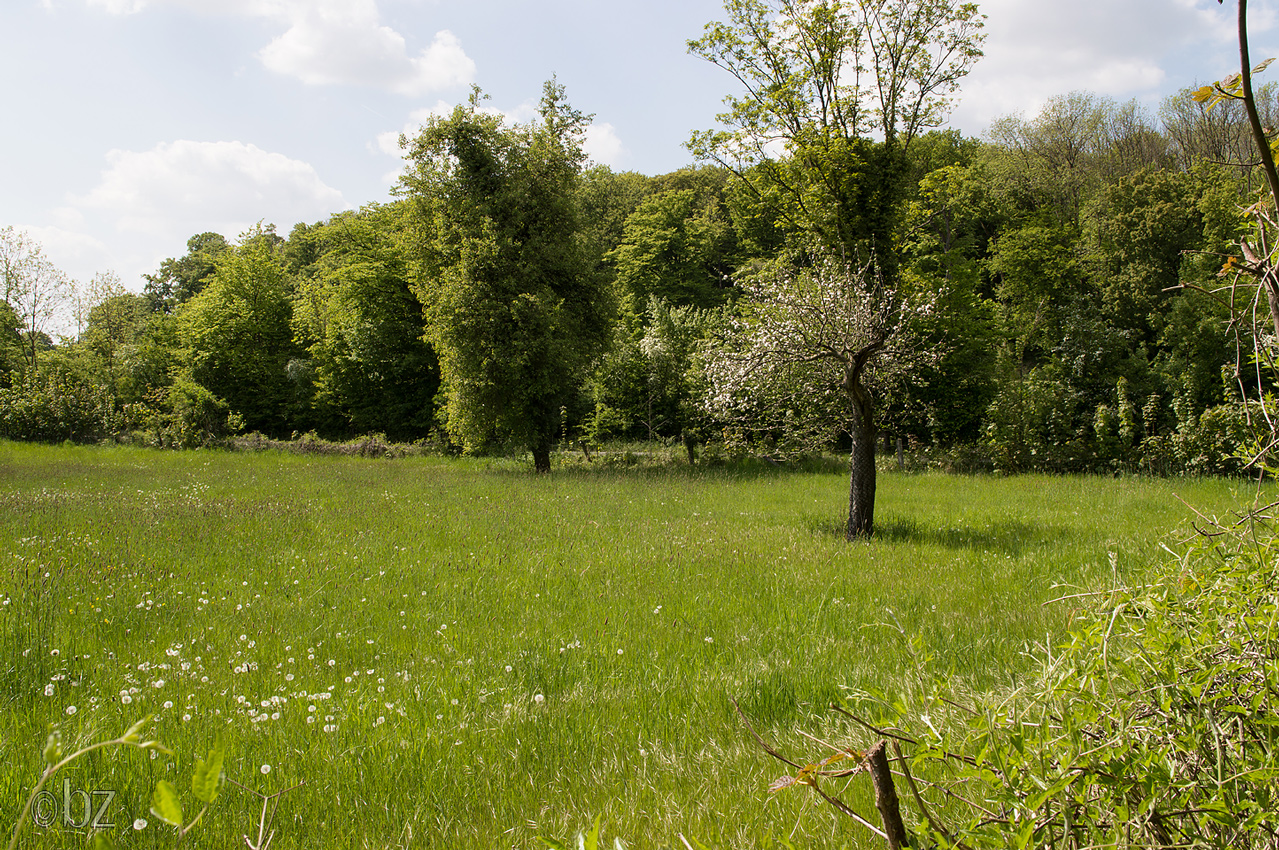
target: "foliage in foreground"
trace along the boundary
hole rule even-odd
[[[911,846],[956,848],[1019,847],[1157,847],[1272,848],[1279,842],[1279,718],[1271,702],[1279,688],[1279,544],[1269,527],[1257,524],[1217,530],[1195,542],[1149,585],[1113,590],[1102,606],[1085,604],[1065,646],[1041,650],[1039,675],[1011,693],[979,695],[963,706],[952,683],[943,682],[915,705],[866,693],[852,699],[849,714],[865,730],[898,743],[898,790],[912,799],[919,819],[912,827]],[[810,785],[848,775],[846,758],[861,759],[861,749],[849,748],[778,782],[775,787]]]

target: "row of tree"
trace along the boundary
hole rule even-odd
[[[1081,92],[1057,98],[1034,117],[1006,116],[981,141],[938,129],[957,84],[980,54],[981,17],[972,5],[930,0],[896,4],[727,0],[726,15],[689,48],[730,72],[743,89],[720,118],[725,130],[694,134],[689,147],[705,165],[653,178],[590,165],[581,150],[586,123],[554,81],[547,83],[538,120],[513,127],[484,107],[481,94],[403,141],[409,166],[393,201],[294,227],[286,238],[261,225],[231,243],[217,233],[192,236],[185,256],[166,260],[137,295],[103,275],[81,295],[76,333],[55,344],[42,332],[57,274],[23,233],[0,231],[0,379],[7,436],[55,439],[134,429],[182,446],[244,428],[277,437],[311,431],[334,439],[378,431],[397,441],[436,437],[469,451],[523,447],[542,470],[558,441],[647,438],[741,444],[770,452],[854,446],[873,506],[873,451],[882,433],[927,446],[969,446],[971,455],[999,469],[1224,471],[1269,385],[1249,359],[1266,341],[1237,316],[1245,291],[1221,291],[1259,185],[1245,112],[1231,100],[1210,109],[1185,93],[1168,99],[1157,116]],[[868,531],[874,516],[853,510],[849,533]],[[1257,96],[1266,119],[1278,118],[1273,90]]]

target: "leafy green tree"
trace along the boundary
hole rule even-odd
[[[702,38],[689,43],[690,51],[727,70],[746,92],[725,99],[730,109],[718,118],[730,129],[695,133],[689,145],[695,154],[729,169],[776,209],[794,232],[819,243],[826,252],[853,258],[876,256],[880,266],[891,272],[893,212],[907,175],[903,155],[917,136],[942,122],[950,97],[980,54],[982,17],[974,4],[940,0],[905,0],[889,4],[865,0],[800,3],[793,0],[725,0],[726,23],[709,23]],[[879,135],[881,143],[869,141],[872,133]]]
[[[582,139],[589,118],[567,104],[562,86],[552,81],[545,85],[538,122],[507,127],[499,117],[481,111],[479,90],[447,118],[434,118],[407,145],[410,164],[400,189],[411,201],[418,237],[421,267],[415,289],[428,310],[428,337],[438,354],[447,400],[448,429],[464,446],[475,449],[495,440],[510,440],[531,450],[537,471],[547,471],[564,410],[576,406],[591,363],[608,341],[613,304],[581,221],[579,188],[583,164]]]
[[[1194,174],[1162,170],[1145,170],[1121,179],[1103,194],[1104,215],[1097,224],[1097,237],[1105,266],[1101,289],[1103,301],[1116,327],[1129,332],[1142,341],[1152,343],[1159,332],[1165,303],[1172,298],[1181,278],[1183,256],[1187,251],[1200,248],[1203,240],[1203,223],[1198,209],[1199,189]]]
[[[118,392],[123,403],[147,403],[161,397],[178,372],[182,371],[185,355],[181,346],[178,318],[172,314],[151,313],[139,327],[133,344],[118,349],[119,371]]]
[[[187,242],[187,254],[180,258],[167,258],[154,275],[145,275],[144,295],[148,298],[153,311],[171,313],[179,306],[200,293],[216,270],[216,260],[230,247],[225,238],[218,233],[205,232],[192,236]]]
[[[918,320],[917,332],[924,348],[940,353],[934,363],[925,363],[885,401],[885,422],[898,433],[946,443],[979,437],[983,415],[994,393],[994,362],[998,344],[995,303],[990,299],[986,259],[1002,220],[990,196],[984,172],[969,141],[950,134],[932,133],[923,136],[911,161],[941,164],[921,177],[905,207],[899,239],[904,260],[903,283],[909,290],[931,294],[933,309]]]
[[[615,268],[617,284],[636,312],[646,308],[650,298],[656,297],[677,305],[689,305],[703,309],[723,304],[731,278],[730,257],[733,245],[731,226],[716,202],[705,203],[694,188],[660,192],[647,198],[626,221],[621,243],[609,256]]]
[[[434,427],[434,398],[439,386],[439,366],[433,350],[423,337],[425,322],[423,306],[413,293],[409,281],[408,257],[399,240],[407,228],[405,204],[394,204],[338,214],[326,223],[304,231],[313,260],[307,268],[310,276],[300,279],[293,320],[296,339],[307,348],[314,387],[313,415],[321,431],[341,435],[380,432],[397,441],[426,437]],[[296,227],[290,237],[290,243],[302,233]]]
[[[583,170],[579,180],[577,194],[584,237],[591,246],[590,251],[607,264],[607,254],[620,244],[626,220],[654,190],[657,180],[635,172],[614,172],[606,166],[595,165]]]
[[[6,387],[11,385],[15,374],[20,371],[23,356],[21,331],[21,320],[7,301],[0,301],[0,387]]]
[[[1250,128],[1247,110],[1241,98],[1229,98],[1209,106],[1205,99],[1196,99],[1195,94],[1203,90],[1191,87],[1169,96],[1161,104],[1159,116],[1178,167],[1188,171],[1197,164],[1212,163],[1227,169],[1251,190],[1259,188],[1265,181],[1264,175],[1258,174],[1256,167],[1260,154]],[[1279,123],[1279,86],[1273,83],[1256,86],[1254,95],[1261,125],[1272,127]]]
[[[260,226],[242,235],[239,244],[221,254],[204,289],[182,307],[178,315],[181,339],[192,379],[222,400],[242,416],[247,427],[273,435],[288,435],[290,416],[296,406],[296,391],[287,366],[300,352],[293,340],[291,329],[293,291],[275,247],[277,240]]]
[[[1028,120],[1017,114],[1003,117],[993,124],[990,134],[996,143],[996,157],[990,169],[1002,194],[1001,203],[1020,212],[1021,216],[1009,216],[1020,224],[1062,231],[1072,238],[1081,230],[1085,209],[1104,184],[1105,176],[1103,161],[1109,149],[1105,134],[1106,102],[1088,92],[1073,92],[1049,100],[1037,116]]]
[[[1010,228],[1000,234],[987,262],[993,281],[1005,338],[1011,342],[1017,362],[1034,365],[1044,362],[1063,331],[1064,313],[1070,304],[1086,290],[1087,280],[1080,261],[1078,242],[1066,228],[1032,225]]]
[[[101,361],[105,380],[115,393],[119,391],[123,356],[127,350],[135,347],[150,312],[150,301],[144,296],[127,292],[120,292],[105,299],[91,308],[88,313],[86,326],[79,339],[79,345],[93,352]]]
[[[704,439],[701,402],[703,387],[698,358],[708,335],[712,313],[688,305],[678,306],[652,295],[643,314],[637,317],[624,310],[609,351],[601,358],[590,384],[595,406],[583,429],[594,442],[610,436],[631,436],[644,439],[685,437],[688,444]]]

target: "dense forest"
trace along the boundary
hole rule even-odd
[[[803,436],[750,404],[723,404],[717,359],[740,338],[740,324],[767,307],[759,284],[835,258],[857,274],[858,256],[814,248],[816,190],[790,195],[760,177],[763,169],[802,170],[798,156],[737,166],[700,151],[705,164],[658,176],[613,171],[585,160],[577,141],[586,120],[551,83],[538,122],[513,128],[480,108],[480,97],[404,142],[408,167],[393,199],[293,227],[285,237],[267,223],[237,236],[197,233],[134,294],[109,274],[70,289],[23,233],[0,230],[4,299],[0,306],[0,437],[49,441],[116,438],[176,447],[208,444],[245,431],[282,439],[310,432],[335,441],[371,433],[468,452],[531,450],[541,469],[553,445],[594,446],[611,439],[682,441],[694,452],[848,450],[848,429],[838,409]],[[1230,289],[1230,271],[1260,183],[1242,108],[1228,102],[1209,110],[1186,92],[1168,99],[1156,113],[1081,92],[1055,98],[1037,116],[1007,115],[978,140],[939,128],[918,134],[891,163],[875,157],[886,142],[865,142],[844,174],[859,213],[905,305],[904,342],[871,380],[880,444],[896,440],[960,466],[1001,470],[1207,472],[1238,470],[1258,400],[1271,387],[1256,367],[1254,323],[1236,321],[1252,294]],[[55,341],[46,330],[59,302],[75,314],[75,332]],[[876,194],[877,169],[898,169],[902,191]],[[816,407],[847,404],[808,387]],[[1274,119],[1275,92],[1262,90],[1262,111]]]

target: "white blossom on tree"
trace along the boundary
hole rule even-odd
[[[723,346],[711,354],[707,367],[710,411],[743,433],[770,440],[783,451],[805,451],[829,447],[842,432],[851,435],[849,539],[868,536],[873,532],[875,480],[876,395],[932,356],[920,350],[910,329],[914,318],[929,311],[930,303],[914,301],[876,275],[873,262],[856,268],[833,260],[813,268],[762,275],[741,282],[746,294],[745,306],[730,323]]]

